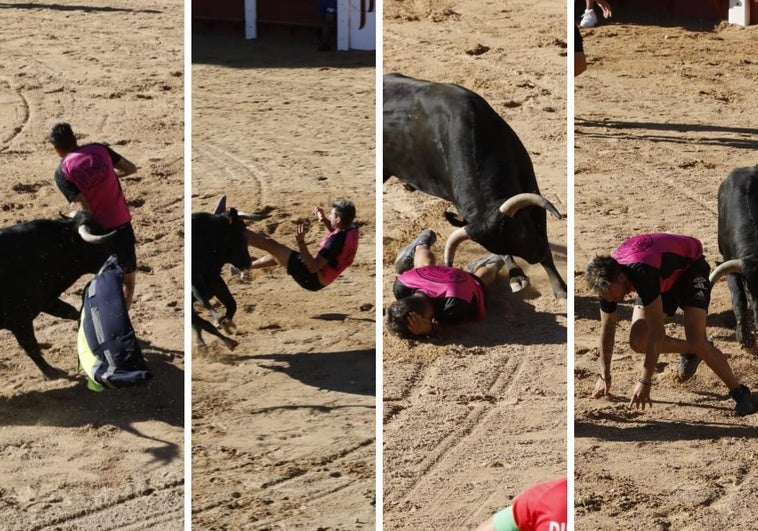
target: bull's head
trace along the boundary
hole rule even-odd
[[[248,250],[246,234],[247,230],[243,219],[235,208],[231,208],[224,216],[228,218],[228,222],[230,226],[230,243],[228,251],[228,262],[239,269],[247,269],[252,265],[252,260]]]
[[[485,226],[483,229],[479,227],[462,227],[452,232],[446,243],[444,257],[445,264],[452,265],[457,247],[464,241],[474,238],[480,243],[484,243],[478,233],[487,234],[488,239],[496,239],[504,242],[524,237],[524,234],[515,234],[519,229],[506,222],[501,229],[501,221],[508,221],[512,219],[521,208],[528,206],[538,206],[550,212],[558,219],[564,218],[550,202],[539,194],[529,193],[522,193],[513,196],[505,201],[497,210],[486,214],[483,222]],[[498,254],[511,254],[503,250],[489,247],[485,245],[489,250]],[[541,243],[535,242],[535,247],[542,247]],[[503,216],[508,219],[503,220]]]
[[[102,232],[102,228],[94,221],[89,213],[82,211],[78,211],[71,218],[77,228],[77,231],[82,240],[87,243],[98,244],[104,243],[111,239],[116,232],[115,230],[105,234],[96,234]],[[62,217],[66,218],[69,216],[64,216]]]
[[[711,273],[709,277],[709,280],[712,286],[723,276],[728,274],[741,273],[743,272],[743,260],[739,259],[734,259],[722,263],[715,268]]]
[[[712,286],[722,277],[729,274],[740,274],[745,278],[749,290],[754,296],[758,296],[758,261],[749,259],[733,259],[722,263],[715,268],[709,276],[709,280]]]

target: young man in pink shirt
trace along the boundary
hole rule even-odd
[[[136,166],[106,145],[94,142],[80,147],[69,123],[58,123],[51,130],[49,138],[56,152],[62,159],[55,173],[56,184],[67,200],[79,210],[89,211],[95,221],[107,231],[116,231],[113,239],[106,244],[117,256],[118,262],[124,273],[124,293],[128,310],[133,299],[136,277],[136,240],[131,222],[131,215],[118,178],[137,172]]]
[[[709,280],[710,267],[704,257],[700,240],[688,236],[666,233],[653,233],[635,236],[623,242],[612,255],[597,256],[588,264],[585,275],[588,285],[600,298],[601,331],[600,348],[600,374],[592,396],[598,398],[609,394],[611,385],[611,361],[614,347],[617,318],[617,306],[629,293],[636,292],[637,296],[634,307],[629,341],[633,350],[645,354],[645,359],[629,405],[644,409],[646,405],[652,405],[650,393],[660,352],[680,353],[679,379],[684,382],[693,376],[701,359],[707,364],[729,389],[729,394],[735,401],[735,412],[739,415],[747,415],[755,411],[750,390],[736,378],[724,354],[706,339],[706,317],[710,301],[711,287]],[[685,341],[666,335],[664,327],[665,317],[674,315],[678,307],[684,312]]]
[[[395,263],[395,270],[399,274],[392,289],[396,300],[387,309],[385,321],[389,331],[401,337],[421,337],[433,335],[443,325],[484,319],[486,312],[486,295],[485,288],[493,283],[505,262],[501,256],[493,254],[468,264],[464,270],[454,267],[435,265],[435,257],[430,248],[437,240],[436,232],[426,229],[410,244],[400,251]]]
[[[348,267],[353,263],[359,243],[359,228],[353,223],[356,212],[354,204],[350,200],[338,199],[333,202],[329,218],[320,207],[314,208],[313,212],[328,231],[320,243],[315,254],[311,253],[305,241],[306,228],[304,224],[298,224],[295,237],[298,247],[296,251],[266,236],[247,230],[248,245],[267,251],[267,255],[254,261],[250,267],[254,269],[277,266],[285,267],[289,275],[302,287],[310,291],[319,291],[331,283]]]

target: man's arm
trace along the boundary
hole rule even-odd
[[[520,531],[515,521],[513,514],[513,506],[509,506],[500,511],[477,527],[476,531]]]
[[[71,201],[75,208],[75,210],[82,211],[90,211],[90,208],[88,202],[82,193],[78,193]]]
[[[633,395],[628,406],[632,406],[644,409],[646,404],[652,406],[652,402],[650,398],[650,394],[652,383],[652,379],[655,372],[659,357],[661,344],[665,335],[664,322],[664,315],[661,297],[659,294],[651,303],[644,307],[644,318],[647,326],[648,334],[646,351],[644,364],[637,383],[635,384]]]
[[[322,256],[317,254],[315,258],[311,254],[304,240],[307,231],[303,224],[298,224],[296,232],[296,239],[301,257],[309,272],[315,273],[322,269],[327,264],[327,260]]]
[[[612,378],[611,373],[611,364],[615,341],[615,336],[617,321],[617,312],[615,311],[608,313],[602,310],[601,311],[600,354],[599,359],[600,367],[599,376],[592,394],[593,398],[599,398],[603,396],[609,396]]]

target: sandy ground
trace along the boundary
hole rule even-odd
[[[503,273],[491,292],[487,321],[451,328],[434,340],[422,342],[401,340],[384,332],[384,529],[472,529],[529,485],[566,474],[566,305],[554,298],[544,271],[539,265],[525,269],[531,280],[531,288],[513,295]],[[391,0],[384,3],[384,73],[397,72],[424,79],[460,84],[481,94],[518,134],[532,157],[541,191],[564,213],[567,205],[566,156],[566,38],[565,7],[560,1],[537,4],[524,1],[488,2],[468,0],[437,2]],[[442,241],[453,229],[442,216],[452,205],[424,194],[407,192],[394,178],[383,186],[384,218],[383,283],[384,305],[392,301],[393,264],[396,253],[427,226],[437,231]],[[566,278],[566,221],[548,220],[548,234],[559,271]],[[488,252],[470,241],[462,245],[455,259],[459,266]]]
[[[57,529],[182,529],[183,496],[183,324],[182,315],[183,161],[182,136],[183,120],[182,1],[171,0],[160,5],[143,0],[86,3],[64,0],[55,2],[1,3],[3,60],[0,69],[0,159],[2,163],[0,227],[35,218],[54,218],[69,209],[52,178],[59,159],[45,138],[51,126],[62,119],[71,122],[82,143],[104,140],[139,167],[138,173],[121,181],[134,218],[139,266],[136,294],[131,317],[154,377],[149,387],[94,394],[86,389],[84,377],[76,374],[76,324],[42,314],[35,321],[36,334],[48,363],[68,371],[71,380],[46,381],[6,329],[0,332],[0,478],[0,527],[10,530]],[[62,297],[78,307],[85,276]]]
[[[754,165],[758,139],[755,114],[755,88],[758,77],[758,60],[755,55],[758,26],[743,28],[718,23],[665,19],[627,10],[617,9],[612,23],[582,32],[590,69],[576,81],[576,239],[575,407],[576,529],[754,529],[758,511],[752,502],[758,492],[758,414],[743,418],[734,417],[726,388],[704,364],[692,380],[683,384],[674,381],[679,355],[662,354],[653,391],[654,408],[641,412],[626,409],[644,356],[633,353],[626,343],[633,300],[619,307],[620,322],[613,364],[614,396],[610,399],[590,399],[598,368],[599,309],[582,281],[582,270],[595,254],[612,252],[623,239],[640,232],[667,231],[689,234],[703,240],[706,257],[713,266],[719,259],[716,230],[718,185],[733,168]],[[714,287],[707,331],[727,356],[738,378],[754,390],[758,389],[758,360],[755,352],[742,351],[736,343],[727,286],[724,281]],[[682,338],[681,313],[666,326],[669,333]]]
[[[198,529],[375,529],[375,368],[376,364],[375,249],[375,73],[373,52],[317,52],[314,32],[265,32],[257,42],[215,34],[195,34],[193,42],[193,211],[211,211],[221,193],[229,195],[228,206],[269,215],[265,220],[248,226],[295,248],[296,221],[305,219],[313,223],[306,241],[314,251],[324,232],[310,212],[316,204],[328,210],[333,199],[344,197],[354,200],[362,238],[354,264],[326,289],[314,294],[299,287],[281,268],[254,271],[251,282],[242,282],[223,271],[239,306],[234,337],[240,344],[233,352],[206,333],[207,352],[193,349],[192,489],[193,525]]]

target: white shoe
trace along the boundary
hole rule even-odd
[[[594,9],[585,10],[580,21],[579,26],[582,27],[593,27],[597,25],[598,21],[596,14]]]

